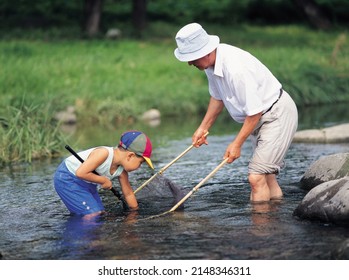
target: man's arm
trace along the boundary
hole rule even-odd
[[[252,116],[247,116],[239,132],[234,140],[228,146],[224,155],[224,158],[229,158],[228,163],[230,163],[240,157],[242,145],[253,131],[254,130],[262,115],[262,112],[259,113]]]
[[[192,142],[195,147],[199,147],[203,144],[208,144],[205,134],[214,123],[218,116],[222,111],[224,107],[223,101],[215,99],[211,96],[207,111],[199,127],[195,132],[192,137]]]

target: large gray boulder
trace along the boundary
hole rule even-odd
[[[349,175],[349,153],[340,153],[332,155],[323,157],[313,163],[308,169],[303,176],[300,181],[302,188],[309,190],[322,183],[337,179],[342,178]]]
[[[297,131],[295,135],[293,140],[294,142],[313,143],[340,143],[349,142],[349,124],[342,124],[326,128],[320,129],[314,129]]]
[[[310,166],[301,179],[301,186],[305,189],[310,190],[295,210],[294,215],[304,219],[316,220],[338,224],[349,224],[349,153],[341,153],[323,157],[316,161]]]
[[[349,176],[343,178],[323,183],[309,191],[302,201],[295,210],[293,214],[303,219],[316,220],[328,223],[341,224],[349,225]]]

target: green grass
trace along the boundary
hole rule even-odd
[[[0,91],[2,104],[15,104],[24,97],[26,104],[54,101],[58,110],[69,104],[94,104],[88,108],[82,108],[97,116],[106,108],[109,114],[130,115],[136,116],[153,106],[168,115],[194,114],[205,109],[207,101],[202,98],[207,92],[207,83],[204,73],[177,61],[172,54],[176,44],[172,38],[174,34],[160,39],[149,38],[142,41],[124,39],[119,41],[96,40],[92,41],[76,40],[65,41],[21,40],[0,41]],[[326,33],[313,31],[302,27],[293,26],[287,27],[263,27],[244,26],[235,29],[212,27],[208,31],[219,34],[222,42],[231,43],[246,49],[255,55],[268,66],[295,98],[298,105],[343,101],[349,101],[348,90],[343,94],[343,89],[348,89],[349,47],[349,39],[344,38],[333,59],[333,53],[343,32]],[[340,90],[341,94],[336,94]]]
[[[207,79],[204,73],[176,60],[173,54],[175,46],[174,35],[180,27],[157,23],[152,25],[141,41],[125,38],[118,41],[111,41],[103,39],[90,40],[70,39],[59,39],[57,31],[51,40],[49,31],[25,37],[7,35],[6,40],[0,41],[0,115],[4,120],[9,112],[5,109],[10,106],[18,110],[50,105],[46,118],[51,118],[54,114],[72,104],[76,107],[79,123],[110,124],[114,125],[128,120],[135,120],[145,111],[151,108],[158,108],[164,117],[196,115],[205,111],[208,99]],[[220,35],[221,42],[229,43],[248,50],[266,64],[282,83],[284,87],[294,98],[298,106],[340,102],[349,102],[349,40],[347,30],[339,30],[331,32],[319,32],[300,26],[280,26],[268,27],[248,26],[224,27],[216,25],[204,25],[208,33]],[[4,148],[6,128],[2,127],[0,143]],[[44,116],[36,115],[32,117],[38,122]],[[20,156],[23,152],[19,149],[16,153]]]
[[[115,110],[114,114],[125,114],[136,115],[152,107],[156,107],[170,114],[195,113],[197,105],[191,104],[185,105],[183,98],[196,101],[197,85],[202,86],[205,82],[199,73],[186,69],[183,64],[177,63],[172,54],[172,46],[165,43],[159,43],[132,41],[113,42],[95,41],[75,41],[50,43],[44,42],[14,41],[10,42],[0,42],[0,49],[2,50],[1,63],[4,67],[0,70],[1,98],[2,104],[17,102],[20,99],[25,98],[25,102],[30,104],[54,99],[59,110],[68,104],[93,104],[92,108],[80,108],[91,110],[96,114],[100,113],[98,107],[105,108],[103,104],[107,103],[109,108]]]
[[[35,159],[39,159],[45,157],[54,157],[59,155],[62,143],[64,143],[65,139],[58,126],[57,123],[53,122],[50,114],[51,110],[50,106],[46,105],[41,106],[22,106],[18,108],[12,107],[8,107],[3,117],[0,117],[0,133],[1,137],[0,156],[0,164],[4,164],[14,162],[30,162]]]

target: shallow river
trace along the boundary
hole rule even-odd
[[[325,145],[293,144],[286,158],[287,165],[279,177],[284,193],[284,199],[259,208],[249,203],[249,187],[246,176],[247,164],[250,154],[250,145],[248,141],[244,146],[241,158],[232,164],[223,166],[215,175],[185,202],[184,209],[168,215],[152,219],[144,219],[171,209],[174,203],[167,184],[161,184],[161,179],[138,193],[140,209],[137,213],[125,213],[110,191],[101,191],[101,196],[109,214],[92,222],[85,222],[70,215],[53,189],[52,176],[61,159],[3,168],[0,172],[0,225],[0,258],[9,260],[28,259],[40,260],[47,259],[125,259],[162,259],[167,260],[182,259],[333,259],[333,252],[340,243],[349,238],[348,228],[300,220],[291,215],[306,193],[297,185],[301,177],[312,162],[323,155],[349,151],[349,144]],[[193,150],[164,172],[164,176],[187,193],[219,164],[225,148],[231,139],[231,135],[209,136],[210,145]],[[186,137],[182,139],[170,141],[154,150],[154,162],[158,169],[171,161],[191,144],[190,138]],[[152,175],[145,165],[140,169],[130,174],[131,182],[136,188]]]

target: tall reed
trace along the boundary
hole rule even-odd
[[[44,157],[54,157],[58,155],[61,149],[62,143],[65,143],[65,137],[62,133],[57,123],[52,120],[51,113],[51,109],[49,105],[36,105],[28,106],[24,105],[19,107],[9,107],[4,111],[0,117],[0,163],[2,164],[19,161],[30,162],[35,159],[38,159]]]

